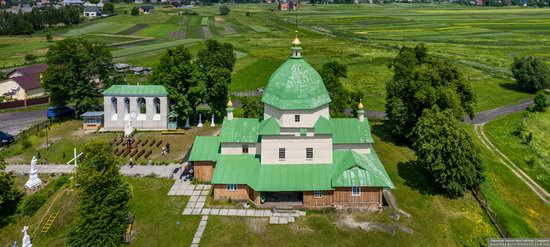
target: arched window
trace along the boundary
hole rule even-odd
[[[161,106],[160,99],[158,98],[154,98],[154,100],[155,114],[160,114],[161,112]]]
[[[118,111],[117,98],[116,97],[112,97],[111,101],[112,107],[112,114],[115,115],[119,112]]]
[[[130,113],[130,100],[127,96],[124,100],[124,104],[125,112],[128,116]]]
[[[139,114],[146,114],[146,103],[145,99],[140,97],[140,98],[137,99],[137,103],[139,108]]]

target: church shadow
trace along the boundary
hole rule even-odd
[[[373,125],[371,130],[373,134],[380,138],[383,142],[391,143],[397,146],[398,146],[402,147],[407,146],[407,142],[404,140],[398,138],[394,135],[393,135],[391,131],[391,127],[388,125],[386,121],[380,121]]]
[[[399,162],[397,166],[398,171],[398,175],[405,180],[405,185],[419,192],[424,195],[434,195],[441,194],[436,188],[432,181],[432,179],[427,169],[426,169],[417,161],[411,160],[406,162]]]

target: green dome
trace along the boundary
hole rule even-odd
[[[314,109],[320,106],[327,104],[331,101],[322,79],[316,70],[308,63],[302,59],[293,57],[281,65],[274,73],[271,77],[265,90],[262,98],[262,102],[283,110]]]

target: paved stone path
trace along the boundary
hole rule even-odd
[[[147,166],[137,165],[132,168],[127,165],[121,166],[120,170],[121,174],[127,176],[140,175],[144,176],[148,175],[155,174],[160,177],[169,178],[178,178],[182,171],[182,168],[176,173],[172,172],[177,168],[181,168],[181,166],[177,164],[170,164],[165,166]],[[66,173],[71,173],[74,169],[74,165],[36,165],[36,170],[37,168],[39,174]],[[30,165],[8,165],[6,168],[6,172],[13,172],[16,174],[29,174]]]
[[[206,227],[208,216],[202,216],[201,220],[198,227],[193,239],[191,246],[192,247],[198,247],[202,236]]]

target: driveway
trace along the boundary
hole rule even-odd
[[[39,122],[47,119],[47,110],[39,110],[35,111],[15,112],[4,113],[0,113],[0,131],[4,131],[10,134],[15,135],[26,129]]]

